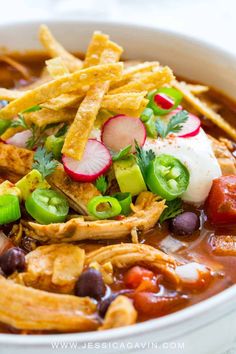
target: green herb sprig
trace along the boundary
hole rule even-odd
[[[156,121],[156,128],[158,135],[164,138],[171,133],[176,133],[180,132],[183,127],[183,124],[188,120],[189,116],[188,112],[184,110],[182,110],[178,112],[173,116],[172,116],[167,124],[160,118],[159,117]]]
[[[178,198],[171,201],[166,202],[167,207],[162,213],[160,217],[159,222],[161,224],[166,220],[173,218],[183,212],[182,206],[182,202],[180,198]]]
[[[131,151],[132,145],[129,145],[119,151],[118,153],[113,154],[112,159],[114,161],[116,161],[121,160],[125,158],[129,155]]]
[[[98,177],[95,182],[95,185],[98,190],[104,195],[108,187],[108,184],[106,179],[105,176],[101,175],[103,176]]]
[[[146,170],[151,161],[155,158],[155,153],[151,150],[146,151],[142,149],[137,142],[136,140],[135,142],[135,146],[136,152],[135,156],[136,160],[137,163],[140,168],[143,175],[144,177],[146,174]]]
[[[32,168],[38,170],[41,174],[43,178],[43,179],[54,172],[59,163],[55,159],[54,161],[53,156],[51,152],[47,152],[45,148],[41,147],[39,147],[34,154],[34,161],[32,167]]]

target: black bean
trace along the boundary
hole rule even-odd
[[[115,294],[114,293],[110,294],[110,295],[106,297],[101,300],[98,306],[98,312],[101,317],[104,317],[108,309],[108,308],[110,305],[115,299],[119,294]]]
[[[195,213],[191,212],[185,212],[181,214],[170,220],[170,229],[173,234],[181,236],[190,235],[200,228],[200,223],[199,218]]]
[[[4,253],[0,258],[0,266],[2,270],[6,275],[10,275],[16,271],[21,272],[25,270],[25,254],[23,250],[17,247],[13,247]]]
[[[106,287],[103,280],[101,273],[97,270],[92,268],[90,268],[83,272],[77,281],[75,287],[75,294],[78,296],[83,297],[88,296],[93,298],[97,300],[100,300],[104,295],[106,291]]]

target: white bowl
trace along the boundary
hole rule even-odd
[[[17,353],[32,354],[50,353],[55,350],[67,353],[85,353],[90,354],[99,351],[103,353],[157,353],[216,354],[232,347],[236,339],[236,285],[196,305],[167,316],[128,327],[109,331],[72,334],[27,336],[8,334],[0,334],[0,354],[7,354]],[[81,21],[59,21],[47,22],[50,27],[63,44],[71,51],[85,51],[90,37],[94,30],[101,30],[107,33],[116,41],[125,48],[125,57],[131,59],[157,60],[172,67],[177,74],[192,79],[208,84],[222,91],[232,98],[236,99],[236,58],[224,51],[203,42],[181,35],[155,28],[125,24]],[[20,24],[0,25],[0,45],[15,50],[40,49],[37,37],[39,22],[34,21]]]

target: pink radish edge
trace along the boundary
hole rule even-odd
[[[84,154],[81,160],[76,160],[72,158],[68,157],[64,155],[62,156],[62,160],[64,167],[66,173],[74,180],[80,182],[91,182],[95,181],[98,177],[102,175],[108,170],[112,163],[112,159],[111,155],[109,151],[104,144],[95,139],[89,139],[86,146]],[[104,156],[104,163],[103,167],[99,161],[100,166],[95,166],[98,165],[98,158],[96,162],[97,157],[103,158],[102,153]],[[87,163],[87,167],[91,167],[95,167],[95,171],[91,172],[85,173],[86,165]],[[93,145],[96,144],[96,150],[92,152],[91,144]],[[73,168],[71,164],[75,165],[75,167],[77,163],[77,169]],[[100,156],[98,156],[98,151],[102,152]],[[91,161],[91,165],[89,166],[89,160]]]
[[[143,146],[146,140],[146,131],[145,126],[142,121],[138,118],[131,117],[121,114],[123,115],[117,115],[110,118],[103,124],[101,131],[101,139],[105,146],[115,152],[119,152],[123,148],[124,148],[128,145],[132,145],[132,152],[135,152],[134,142],[136,139],[140,146]],[[122,130],[122,134],[119,134],[119,130]],[[128,124],[130,126],[127,128]]]
[[[196,116],[190,113],[187,114],[189,114],[189,118],[188,119],[183,125],[183,127],[180,132],[175,134],[175,136],[182,138],[189,138],[195,136],[199,133],[201,127],[201,123],[200,119]],[[169,119],[174,115],[183,109],[178,107],[175,110],[168,114]],[[191,124],[188,122],[191,121],[192,123],[192,130],[191,128]],[[189,127],[188,128],[188,129],[185,128]],[[186,131],[185,133],[183,132]]]

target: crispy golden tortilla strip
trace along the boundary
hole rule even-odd
[[[210,120],[216,125],[224,131],[235,140],[236,140],[236,129],[234,128],[217,113],[210,108],[198,98],[192,94],[184,82],[173,81],[173,86],[180,91],[183,95],[185,100],[193,106],[193,108]]]
[[[142,210],[140,210],[120,221],[118,220],[106,220],[86,221],[81,218],[75,218],[70,220],[65,223],[57,224],[43,225],[32,222],[29,223],[25,230],[29,236],[41,242],[54,244],[52,243],[70,242],[86,240],[111,240],[129,236],[133,228],[137,228],[137,230],[144,231],[148,230],[155,226],[161,214],[165,208],[165,201],[156,201],[154,200]]]
[[[13,172],[20,175],[24,175],[30,172],[32,166],[33,160],[33,152],[29,150],[21,148],[8,144],[0,143],[0,168],[4,168],[8,171]]]
[[[69,107],[78,107],[78,106],[81,102],[84,96],[84,94],[78,93],[67,93],[69,94],[64,94],[54,98],[44,103],[43,102],[43,107],[56,111]]]
[[[82,61],[71,54],[56,40],[46,25],[41,25],[39,31],[39,39],[41,43],[52,58],[57,57],[61,57],[70,72],[73,72],[81,69],[83,65]]]
[[[186,84],[188,89],[191,93],[195,95],[199,95],[208,91],[209,91],[209,87],[204,85],[195,84],[191,84],[183,82],[185,83],[183,84]]]
[[[123,74],[121,79],[116,81],[116,82],[111,83],[111,88],[113,89],[122,86],[126,84],[130,81],[134,79],[136,75],[141,73],[148,72],[150,73],[151,72],[157,71],[159,68],[159,62],[155,61],[151,62],[145,62],[130,66],[124,68]]]
[[[5,119],[11,119],[20,112],[32,106],[40,104],[47,100],[60,95],[60,94],[67,93],[71,91],[80,90],[86,89],[89,85],[93,84],[98,81],[109,80],[114,80],[120,77],[123,67],[122,63],[110,63],[112,64],[99,65],[94,67],[81,70],[71,74],[49,82],[42,85],[30,91],[25,92],[22,96],[10,103],[0,111],[0,118]]]
[[[45,108],[44,108],[39,111],[33,112],[32,112],[25,114],[25,117],[27,117],[27,121],[31,122],[39,127],[46,126],[44,125],[50,124],[64,122],[72,121],[74,118],[76,113],[76,109],[70,108],[64,109],[57,111],[52,110]]]
[[[84,331],[95,330],[100,325],[96,314],[96,305],[94,301],[87,297],[79,297],[71,295],[54,294],[49,292],[39,290],[17,284],[0,276],[0,322],[18,329],[25,330],[51,330],[64,332],[69,331]]]
[[[31,74],[28,68],[17,61],[8,56],[4,55],[1,55],[0,57],[0,61],[2,61],[8,64],[9,65],[21,74],[24,79],[29,80],[30,80],[31,76]]]
[[[10,101],[14,101],[16,99],[20,97],[24,94],[24,92],[17,90],[13,90],[4,88],[0,88],[0,100],[6,100],[10,102]]]
[[[116,112],[121,112],[126,109],[135,110],[139,109],[143,102],[143,100],[147,94],[147,91],[142,91],[144,92],[139,92],[135,93],[131,92],[132,93],[123,93],[111,95],[105,95],[102,104],[101,108]]]
[[[62,151],[62,153],[66,155],[75,159],[80,160],[83,155],[84,150],[91,131],[94,125],[95,120],[99,110],[104,96],[109,88],[109,80],[104,82],[99,82],[95,84],[90,88],[80,106],[77,113],[75,118],[68,131],[66,135],[65,142]],[[119,60],[120,56],[122,52],[122,48],[110,41],[107,47],[102,54],[100,60],[101,64],[113,63]],[[93,67],[96,68],[97,66]]]
[[[132,301],[125,296],[121,295],[119,295],[109,306],[104,319],[104,323],[99,328],[99,330],[103,330],[122,327],[134,324],[136,322],[138,314],[132,303]]]
[[[50,76],[55,79],[69,74],[69,71],[67,67],[63,61],[61,57],[56,57],[49,60],[46,60],[46,66]]]
[[[34,251],[29,252],[26,256],[26,270],[22,273],[15,273],[10,277],[16,283],[42,290],[67,294],[72,294],[76,281],[82,272],[84,267],[85,253],[83,249],[76,245],[62,243],[58,245],[49,245],[37,247]]]
[[[163,67],[158,70],[158,71],[151,73],[144,74],[137,79],[115,89],[113,89],[108,93],[110,94],[130,92],[151,91],[151,90],[159,88],[167,84],[169,84],[174,80],[174,76],[172,70],[168,67]]]
[[[1,136],[1,140],[5,141],[16,134],[23,131],[25,129],[22,127],[11,127],[7,129]]]
[[[85,68],[97,65],[100,63],[101,56],[102,52],[106,49],[108,43],[109,37],[109,36],[98,31],[94,31],[92,38],[87,50],[83,66]]]
[[[57,190],[66,197],[68,201],[71,208],[77,212],[86,215],[87,213],[87,205],[90,200],[94,197],[100,195],[100,193],[95,186],[91,183],[79,183],[74,181],[70,179],[70,177],[66,174],[62,165],[59,165],[53,174],[47,177],[47,180],[53,189]]]

